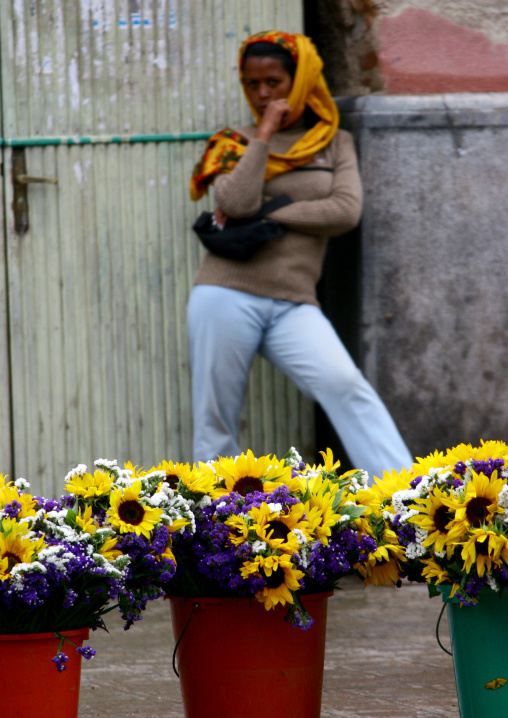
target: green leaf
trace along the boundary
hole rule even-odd
[[[345,505],[340,511],[340,515],[348,515],[352,518],[357,518],[361,516],[365,510],[365,507],[354,505]]]
[[[429,597],[432,598],[440,595],[439,591],[436,587],[434,583],[428,583],[427,585]]]
[[[342,498],[343,490],[339,490],[335,496],[332,506],[332,509],[336,514],[339,510],[340,505]]]
[[[68,509],[66,517],[66,523],[71,526],[75,526],[76,525],[76,521],[77,515],[75,511],[71,509]]]

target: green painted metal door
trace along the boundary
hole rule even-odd
[[[65,473],[76,464],[104,456],[148,466],[164,458],[191,460],[190,374],[188,369],[185,305],[202,250],[190,229],[193,220],[211,199],[193,205],[188,198],[188,179],[208,134],[222,126],[249,121],[237,79],[237,46],[249,33],[275,26],[298,32],[302,27],[301,0],[8,0],[0,5],[5,234],[0,263],[0,376],[2,396],[0,407],[0,468],[28,478],[36,491],[59,494]],[[312,406],[266,363],[258,361],[254,369],[242,426],[242,444],[255,450],[284,452],[290,443],[312,448]]]

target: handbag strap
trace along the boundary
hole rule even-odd
[[[250,220],[261,218],[270,213],[280,208],[292,203],[294,201],[286,194],[281,194],[264,203],[255,215],[249,217],[249,221]]]

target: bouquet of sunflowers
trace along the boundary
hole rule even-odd
[[[474,605],[484,587],[497,591],[508,585],[508,445],[500,441],[482,441],[480,447],[462,444],[443,452],[435,452],[424,458],[418,458],[409,471],[385,473],[383,480],[376,479],[373,486],[358,493],[357,501],[368,507],[366,519],[377,536],[384,535],[389,559],[385,565],[386,583],[397,583],[403,576],[413,581],[428,582],[430,595],[436,595],[440,584],[451,586],[451,598],[455,595],[463,605]]]
[[[148,601],[163,595],[177,567],[171,549],[172,534],[186,526],[191,515],[185,499],[176,495],[163,481],[165,473],[155,471],[139,481],[133,468],[120,469],[115,462],[98,460],[93,475],[82,464],[68,474],[65,481],[66,495],[57,500],[33,496],[26,492],[30,485],[23,478],[9,483],[0,475],[0,634],[55,632],[61,639],[54,661],[60,671],[65,670],[66,654],[61,650],[65,639],[60,632],[84,627],[105,628],[102,616],[118,606],[128,627],[139,618]],[[88,646],[76,649],[87,659],[96,653]]]
[[[342,576],[353,573],[371,575],[378,546],[370,530],[366,533],[361,518],[367,507],[357,504],[356,494],[367,487],[367,473],[360,470],[339,476],[330,450],[323,454],[324,464],[312,467],[304,464],[294,448],[281,461],[275,456],[255,457],[252,452],[195,466],[163,462],[161,466],[178,495],[192,508],[193,518],[174,538],[172,546],[178,568],[168,588],[168,595],[189,597],[206,596],[243,596],[256,598],[268,610],[279,604],[288,606],[287,621],[305,630],[313,621],[304,608],[305,594],[331,590]]]

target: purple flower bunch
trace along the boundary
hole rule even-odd
[[[186,501],[164,486],[160,471],[139,479],[131,469],[120,469],[115,462],[100,460],[93,474],[86,473],[86,466],[80,465],[65,478],[68,495],[55,499],[25,493],[29,485],[23,478],[12,484],[0,476],[0,634],[53,632],[62,639],[54,661],[58,671],[65,671],[66,655],[62,650],[64,632],[82,627],[105,628],[103,615],[117,605],[127,628],[138,619],[149,601],[164,595],[177,567],[171,547],[173,533],[184,528],[189,522],[186,516],[189,512]],[[76,648],[84,658],[91,659],[95,653],[91,647]]]
[[[365,485],[366,479],[361,470],[343,478],[337,475],[331,456],[327,451],[325,466],[309,467],[298,458],[288,456],[283,463],[275,457],[255,457],[250,452],[235,459],[223,459],[195,468],[178,488],[193,506],[195,530],[185,530],[174,537],[173,548],[178,567],[168,590],[169,595],[193,596],[252,597],[262,602],[267,610],[279,604],[288,606],[287,621],[302,629],[310,627],[312,620],[304,608],[305,594],[327,591],[335,587],[342,576],[354,573],[378,547],[373,537],[365,534],[359,519],[366,508],[355,503],[354,493]],[[191,486],[199,487],[192,500]]]

